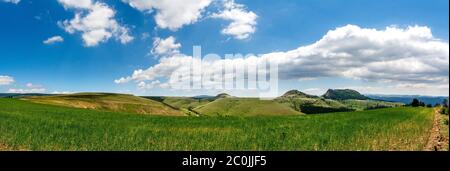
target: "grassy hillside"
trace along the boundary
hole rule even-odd
[[[306,114],[316,114],[325,113],[338,112],[353,111],[353,109],[349,108],[345,105],[341,103],[338,101],[320,98],[316,98],[294,97],[288,98],[284,97],[283,97],[275,99],[277,102],[285,105],[297,111],[299,111]]]
[[[296,90],[291,90],[287,92],[280,97],[281,98],[319,98],[318,96],[310,95],[300,91]]]
[[[372,100],[342,100],[340,102],[349,108],[359,111],[364,110],[371,109],[386,108],[399,107],[405,105],[402,103],[388,102],[384,101]]]
[[[119,94],[99,93],[78,93],[80,94],[63,95],[49,96],[31,97],[27,97],[23,99],[37,103],[63,106],[87,109],[92,109],[106,111],[111,111],[133,113],[146,114],[157,115],[180,116],[184,116],[183,112],[172,108],[162,103],[152,100],[134,96],[132,95]]]
[[[198,116],[199,114],[195,111],[193,109],[199,106],[208,104],[209,103],[215,100],[215,98],[203,98],[183,97],[143,97],[145,98],[154,100],[165,104],[183,112],[187,115],[190,116]]]
[[[401,106],[404,104],[382,101],[368,99],[360,94],[360,93],[353,90],[330,90],[322,97],[315,96],[306,94],[297,90],[291,90],[276,99],[276,101],[280,103],[290,107],[295,110],[307,114],[313,114],[328,113],[337,112],[358,111],[370,109],[397,107]],[[340,99],[347,99],[345,100],[338,100]],[[366,99],[364,100],[357,100],[359,99]]]
[[[0,99],[0,145],[7,150],[422,150],[428,138],[433,118],[432,109],[426,108],[399,108],[383,109],[360,112],[342,113],[322,115],[307,115],[272,117],[172,117],[138,115],[43,105],[15,99]]]
[[[212,101],[214,101],[214,99],[198,99],[187,97],[165,97],[163,101],[162,102],[169,105],[179,109],[193,109],[199,106],[204,105]]]
[[[322,97],[327,98],[325,99],[342,100],[347,100],[351,99],[362,100],[368,100],[369,98],[365,96],[354,90],[348,89],[338,89],[332,90],[334,89],[329,89]]]
[[[204,115],[213,116],[275,116],[279,115],[283,116],[290,115],[297,115],[302,114],[286,106],[270,100],[262,100],[255,98],[222,98],[214,101],[205,105],[197,107],[198,108],[193,109],[200,114]]]

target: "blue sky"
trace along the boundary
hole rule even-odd
[[[71,33],[61,22],[72,20],[76,13],[87,14],[89,10],[84,10],[56,0],[39,1],[35,0],[22,0],[16,3],[0,0],[0,63],[0,76],[12,78],[14,82],[0,84],[0,92],[31,92],[35,91],[48,93],[57,92],[124,92],[145,95],[180,95],[213,94],[218,92],[201,91],[189,92],[173,91],[158,87],[142,89],[137,86],[138,80],[133,80],[123,84],[113,82],[120,78],[130,76],[135,70],[148,68],[160,64],[160,59],[152,51],[155,38],[164,39],[171,36],[182,46],[176,50],[181,54],[192,55],[192,46],[202,45],[202,53],[216,53],[221,55],[231,53],[240,53],[267,54],[273,52],[287,52],[305,46],[311,45],[320,40],[331,30],[337,30],[350,24],[363,29],[374,29],[382,31],[389,27],[402,29],[406,33],[408,26],[425,27],[432,31],[433,37],[419,43],[431,43],[435,41],[448,46],[449,18],[448,0],[435,0],[431,1],[419,0],[333,0],[241,0],[231,1],[237,9],[257,15],[256,24],[251,24],[255,29],[248,37],[241,39],[232,34],[225,34],[220,31],[230,24],[230,20],[218,17],[208,17],[214,13],[219,13],[227,9],[221,6],[222,1],[209,4],[200,11],[201,16],[195,21],[181,26],[175,30],[163,27],[154,19],[158,12],[164,13],[165,7],[150,7],[144,10],[130,1],[104,0],[94,0],[90,3],[102,3],[115,12],[113,19],[119,26],[128,29],[127,34],[134,39],[123,44],[114,36],[95,45],[88,46],[82,37],[83,31],[78,30]],[[441,54],[438,60],[447,58],[447,62],[436,66],[429,64],[422,55],[412,56],[419,69],[400,73],[408,77],[412,75],[419,78],[412,80],[378,78],[373,80],[373,74],[368,76],[340,76],[350,73],[344,71],[340,74],[314,78],[295,77],[280,81],[280,93],[290,89],[301,89],[313,94],[320,94],[329,88],[353,88],[367,94],[401,94],[448,95],[448,70],[442,69],[441,65],[448,66],[448,47],[446,49],[426,54]],[[47,44],[43,41],[55,36],[60,36],[64,41]],[[418,79],[424,77],[437,77],[439,81]],[[424,71],[422,63],[431,70]],[[148,83],[156,80],[142,80]],[[252,96],[244,93],[243,96]]]

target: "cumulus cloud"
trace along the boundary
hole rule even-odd
[[[235,3],[235,0],[223,0],[223,9],[219,12],[211,15],[212,18],[217,18],[226,20],[231,22],[227,27],[222,30],[222,34],[232,36],[236,39],[247,39],[252,34],[256,31],[257,20],[258,16],[253,12],[246,9],[244,5]]]
[[[156,81],[152,81],[149,83],[147,83],[143,81],[139,82],[137,85],[139,89],[151,89],[155,87],[160,86],[161,82],[158,80],[154,80]]]
[[[440,96],[444,96],[448,95],[449,91],[449,85],[441,84],[440,85],[421,83],[413,83],[415,84],[407,83],[403,83],[399,84],[392,85],[376,86],[354,86],[340,87],[340,89],[353,89],[358,91],[364,94],[380,94],[399,95],[403,95],[407,94],[412,95],[423,95]]]
[[[141,40],[146,40],[151,37],[150,34],[151,33],[145,32],[141,34]]]
[[[2,0],[3,2],[10,3],[17,4],[22,0]]]
[[[44,44],[53,44],[58,42],[62,42],[65,40],[60,36],[54,36],[52,37],[51,37],[43,41]]]
[[[44,93],[48,90],[44,88],[44,87],[40,85],[36,85],[32,83],[27,83],[24,88],[10,88],[8,91],[8,93],[17,93],[21,94],[32,93]]]
[[[65,9],[70,10],[70,9],[75,11],[75,17],[70,20],[66,20],[58,22],[61,27],[65,29],[65,31],[72,34],[78,32],[80,32],[85,45],[89,47],[96,46],[100,43],[108,40],[112,37],[124,44],[128,43],[134,39],[129,33],[129,29],[126,27],[121,25],[114,19],[116,12],[106,4],[101,2],[95,2],[91,0],[58,0],[59,3],[63,5]]]
[[[33,88],[37,89],[40,88],[44,88],[40,85],[36,85],[32,83],[28,83],[24,86],[26,86],[26,88],[33,89]]]
[[[26,87],[31,88],[35,86],[31,83],[27,83],[26,86]]]
[[[9,85],[15,82],[14,78],[9,76],[4,76],[0,75],[0,86],[5,85]]]
[[[132,81],[139,81],[137,82],[146,81],[153,81],[158,78],[161,77],[170,77],[170,76],[173,72],[179,68],[185,67],[192,62],[193,58],[182,54],[178,54],[170,57],[161,58],[158,64],[149,68],[150,69],[144,70],[140,69],[135,71],[132,75],[132,76],[120,78],[114,81],[118,84],[125,83]]]
[[[66,9],[74,8],[83,9],[89,9],[93,4],[92,0],[58,0],[58,2],[62,4]]]
[[[39,88],[23,89],[18,89],[12,88],[8,90],[8,93],[17,93],[21,94],[32,93],[45,93],[46,91],[46,89],[44,88]]]
[[[303,79],[311,79],[325,77],[339,77],[356,79],[369,82],[386,83],[394,85],[407,85],[418,90],[422,88],[442,87],[449,84],[449,44],[432,36],[431,28],[420,26],[413,26],[402,28],[392,26],[381,30],[364,28],[353,25],[348,25],[331,30],[315,43],[284,52],[275,52],[246,58],[224,59],[205,64],[208,69],[201,72],[222,72],[217,70],[225,63],[246,63],[251,64],[269,60],[279,65],[279,76],[280,80]],[[137,70],[130,76],[118,79],[115,83],[124,83],[132,81],[138,83],[144,81],[154,81],[160,79],[169,79],[172,72],[189,68],[196,59],[183,54],[179,54],[160,59],[159,63],[145,70],[141,69]]]
[[[176,43],[176,39],[172,36],[169,37],[165,39],[162,39],[158,37],[154,39],[152,51],[151,50],[152,54],[160,56],[165,56],[169,55],[178,54],[179,52],[179,48],[181,48],[181,44],[180,43]]]
[[[302,90],[303,92],[308,94],[317,95],[319,96],[324,94],[327,90],[320,88],[310,88]]]
[[[231,36],[237,39],[245,39],[250,37],[256,30],[257,20],[258,16],[253,12],[246,9],[245,5],[237,3],[233,0],[159,0],[121,0],[132,7],[146,13],[155,13],[154,18],[158,28],[167,29],[175,31],[186,25],[189,25],[195,23],[204,16],[202,15],[213,2],[217,2],[217,5],[212,5],[215,7],[219,7],[218,12],[208,13],[209,18],[220,19],[230,21],[230,23],[226,28],[222,29],[222,34]]]
[[[21,94],[30,93],[45,93],[47,90],[43,87],[40,85],[36,85],[32,83],[27,83],[25,86],[25,88],[11,88],[7,91],[10,93],[17,93]]]
[[[50,94],[73,94],[76,92],[68,91],[54,91]]]
[[[156,13],[154,17],[156,23],[159,28],[168,29],[175,31],[186,25],[195,23],[202,17],[202,13],[206,7],[210,5],[212,0],[121,0],[126,3],[127,3],[132,7],[144,12],[148,12],[150,13],[154,11]]]

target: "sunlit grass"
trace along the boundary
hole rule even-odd
[[[42,105],[14,99],[0,99],[0,144],[5,144],[9,149],[16,150],[155,150],[281,150],[337,150],[341,151],[354,150],[422,150],[427,141],[429,131],[432,127],[433,109],[423,108],[401,108],[383,109],[359,112],[338,113],[319,115],[248,117],[177,117],[149,116],[121,113],[105,112],[81,109]]]

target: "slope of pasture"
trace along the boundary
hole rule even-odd
[[[163,101],[162,102],[169,105],[179,109],[193,109],[199,106],[204,105],[212,101],[214,101],[214,99],[197,99],[189,97],[165,97]]]
[[[271,100],[262,100],[255,98],[221,98],[202,106],[200,106],[194,109],[197,113],[204,115],[213,116],[273,116],[277,116],[300,115],[301,113],[294,110],[287,106],[283,105]]]
[[[108,111],[122,112],[155,115],[180,116],[184,116],[183,112],[182,112],[164,104],[153,100],[147,99],[141,97],[137,97],[132,95],[119,94],[101,93],[78,93],[80,94],[62,95],[50,96],[28,97],[24,98],[24,100],[28,100],[36,103],[56,105],[70,107]]]
[[[184,97],[167,97],[155,96],[153,97],[142,97],[144,98],[154,100],[162,103],[172,107],[185,113],[186,115],[191,116],[198,116],[199,114],[195,111],[193,109],[199,106],[204,105],[211,102],[215,100],[215,98],[204,98]]]
[[[15,99],[0,99],[0,143],[12,150],[423,150],[432,127],[433,115],[433,109],[425,108],[396,108],[372,110],[368,111],[317,115],[279,116],[269,117],[173,117],[138,115],[54,106],[33,103]]]
[[[341,103],[345,105],[349,108],[359,111],[370,109],[385,108],[399,107],[404,105],[403,103],[399,103],[383,101],[373,100],[357,100],[352,99],[348,100],[344,100],[340,101]]]
[[[291,108],[297,111],[299,111],[306,114],[318,114],[322,113],[341,112],[351,111],[354,109],[349,108],[345,105],[335,100],[321,98],[295,97],[287,97],[283,96],[285,97],[280,97],[276,99],[277,102],[290,107]]]

